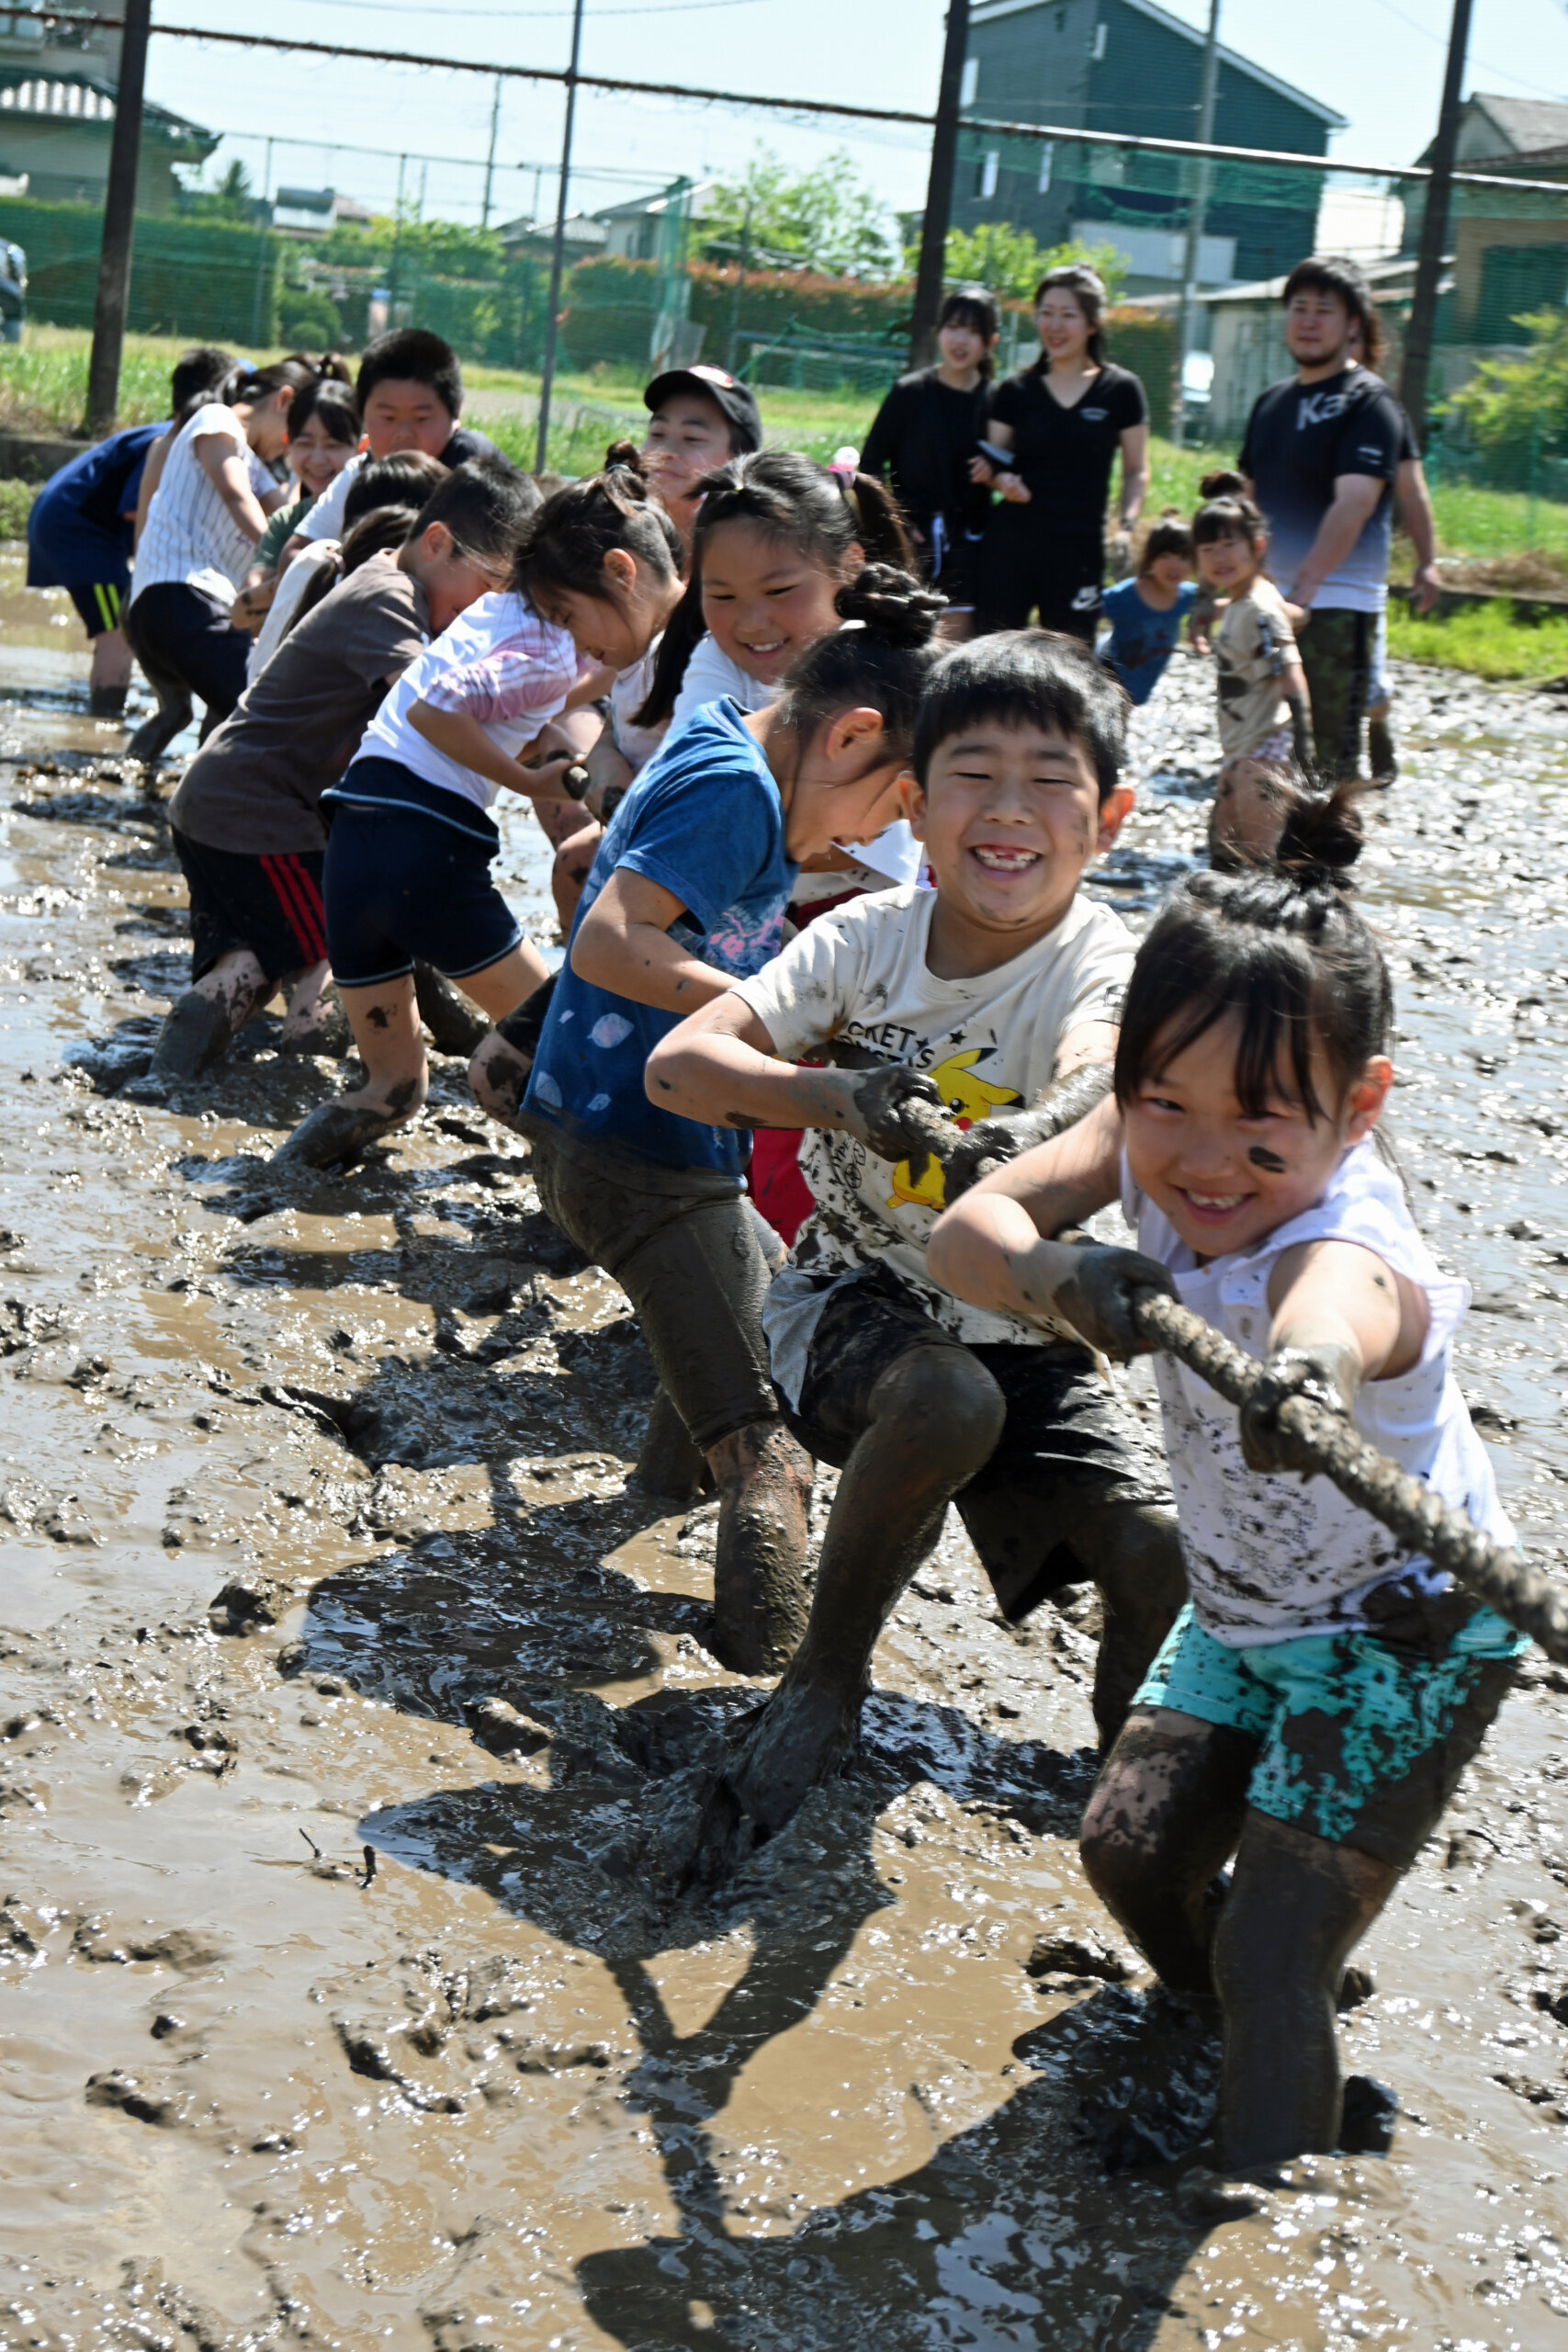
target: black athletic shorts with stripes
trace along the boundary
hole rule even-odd
[[[227,952],[249,949],[273,981],[323,961],[327,954],[321,888],[324,852],[305,852],[269,855],[246,854],[212,848],[172,829],[173,842],[188,887],[193,937],[191,978],[198,981]]]

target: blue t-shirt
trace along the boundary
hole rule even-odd
[[[129,589],[134,516],[143,469],[152,446],[168,427],[156,424],[129,428],[93,446],[49,479],[32,504],[28,526],[29,586],[86,587],[98,582]]]
[[[1103,590],[1101,603],[1111,624],[1111,634],[1101,649],[1101,659],[1116,673],[1134,705],[1145,705],[1167,666],[1197,594],[1195,583],[1182,582],[1172,608],[1163,613],[1154,609],[1139,595],[1137,580],[1129,578]]]
[[[573,925],[572,937],[613,873],[624,867],[679,897],[686,911],[670,925],[670,934],[699,959],[741,978],[754,974],[780,950],[784,914],[797,872],[785,854],[784,808],[767,761],[737,705],[726,700],[703,707],[672,730],[622,799],[597,852]],[[571,972],[570,944],[531,1071],[524,1107],[570,1139],[674,1169],[705,1169],[741,1180],[750,1139],[731,1130],[710,1127],[654,1107],[645,1092],[644,1071],[650,1051],[683,1017],[600,989]]]

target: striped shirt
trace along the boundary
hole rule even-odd
[[[172,582],[186,584],[226,606],[231,605],[254,554],[254,543],[244,536],[195,452],[196,440],[213,435],[229,438],[245,468],[253,492],[260,502],[279,488],[261,459],[250,449],[240,420],[231,409],[214,401],[197,410],[184,427],[169,454],[149,510],[141,542],[135,558],[132,602],[149,586]]]

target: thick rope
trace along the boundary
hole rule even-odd
[[[1361,1438],[1347,1419],[1303,1396],[1292,1396],[1277,1408],[1278,1424],[1300,1445],[1312,1468],[1400,1539],[1412,1555],[1425,1557],[1561,1663],[1568,1663],[1568,1596],[1540,1569],[1485,1535],[1463,1512],[1447,1504]],[[1239,1408],[1265,1385],[1266,1370],[1190,1309],[1162,1293],[1149,1291],[1137,1294],[1132,1312],[1143,1334]],[[901,1107],[936,1158],[943,1159],[958,1132],[931,1107],[916,1100]]]

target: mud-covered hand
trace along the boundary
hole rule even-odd
[[[1355,1392],[1357,1365],[1349,1349],[1326,1342],[1319,1347],[1278,1349],[1266,1361],[1261,1388],[1239,1411],[1239,1432],[1244,1460],[1253,1472],[1269,1476],[1297,1470],[1305,1477],[1320,1466],[1306,1458],[1299,1441],[1280,1426],[1280,1408],[1292,1397],[1303,1397],[1347,1420]]]
[[[1134,1318],[1133,1303],[1138,1292],[1153,1290],[1175,1297],[1175,1284],[1164,1266],[1137,1251],[1088,1242],[1077,1246],[1075,1267],[1053,1295],[1052,1305],[1091,1347],[1115,1361],[1123,1362],[1139,1353],[1151,1351],[1156,1343],[1143,1337]]]
[[[1085,1117],[1110,1091],[1112,1067],[1109,1063],[1082,1065],[1027,1106],[1002,1112],[975,1123],[962,1133],[943,1159],[945,1201],[949,1206],[989,1171],[987,1164],[1003,1163],[1047,1141]]]
[[[855,1083],[852,1095],[856,1126],[863,1139],[877,1156],[895,1164],[908,1160],[911,1182],[918,1184],[926,1173],[933,1132],[942,1125],[944,1107],[941,1094],[930,1079],[904,1065],[892,1064],[878,1069]]]

